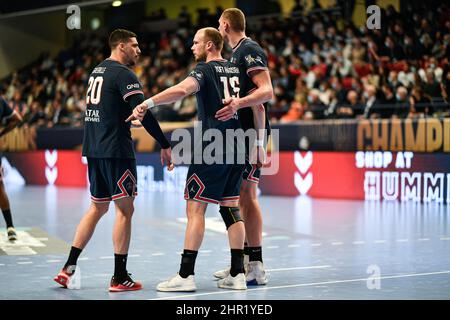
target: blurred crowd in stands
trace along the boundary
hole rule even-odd
[[[275,96],[269,104],[269,115],[273,122],[290,122],[299,120],[332,119],[441,117],[450,116],[450,64],[450,6],[443,3],[437,7],[423,2],[410,2],[400,14],[392,6],[382,10],[381,29],[369,30],[365,27],[355,27],[351,21],[343,18],[343,13],[330,11],[303,13],[301,1],[298,1],[290,18],[279,15],[262,17],[257,22],[257,27],[248,26],[247,35],[260,43],[267,55]],[[24,125],[34,125],[46,127],[61,126],[82,126],[85,107],[85,94],[88,77],[93,68],[110,54],[107,45],[108,31],[79,34],[72,47],[59,53],[55,58],[45,53],[35,62],[0,81],[0,92],[24,118]],[[193,22],[187,8],[183,7],[178,18],[178,28],[172,31],[153,33],[143,28],[137,32],[142,56],[135,70],[148,97],[182,80],[194,66],[191,49],[193,35],[199,26],[217,26],[222,8],[211,14],[206,10],[199,10],[197,22]],[[189,121],[196,117],[196,99],[192,96],[174,105],[155,108],[156,117],[162,121]],[[165,19],[164,9],[152,14],[152,21]],[[230,47],[224,50],[224,58],[230,58]]]

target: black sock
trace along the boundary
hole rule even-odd
[[[234,277],[238,274],[240,273],[244,273],[244,250],[240,249],[231,249],[231,264],[230,273],[232,277]]]
[[[10,209],[5,209],[7,210],[2,210],[3,214],[6,224],[7,228],[11,227],[15,227],[13,225],[11,213]]]
[[[263,262],[262,257],[262,247],[249,247],[249,261],[258,261]]]
[[[250,255],[250,248],[248,247],[248,243],[246,242],[244,242],[244,255]]]
[[[127,274],[126,263],[127,265],[127,258],[128,254],[114,254],[115,258],[115,263],[114,276],[115,280],[119,281],[119,282],[125,278],[126,278]]]
[[[179,274],[182,278],[186,278],[190,275],[194,275],[194,271],[196,256],[197,258],[198,251],[196,251],[184,249],[182,256],[180,267]]]
[[[75,265],[77,264],[77,260],[79,256],[82,251],[82,249],[72,246],[70,251],[68,259],[64,267],[65,268],[70,265]]]

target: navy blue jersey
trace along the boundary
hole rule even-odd
[[[233,51],[232,56],[230,61],[239,67],[240,71],[240,97],[244,97],[251,93],[256,87],[250,76],[250,72],[257,70],[268,70],[267,63],[267,58],[263,50],[259,45],[259,44],[249,38],[242,38]],[[238,110],[239,116],[243,130],[246,130],[251,128],[255,128],[253,117],[253,110],[249,107]],[[270,130],[270,126],[267,114],[267,106],[265,106],[266,114],[266,129]]]
[[[132,70],[116,61],[110,59],[106,59],[95,68],[90,75],[86,97],[86,103],[85,126],[83,144],[83,156],[95,158],[111,158],[134,159],[135,157],[130,128],[130,122],[125,122],[126,118],[132,113],[132,108],[127,101],[128,97],[137,94],[143,95],[141,84]]]
[[[216,129],[225,134],[228,128],[235,130],[241,128],[237,115],[226,121],[217,120],[215,117],[216,112],[224,106],[223,100],[230,97],[238,97],[240,88],[239,81],[240,70],[235,65],[224,59],[212,60],[207,63],[203,62],[198,63],[194,70],[191,71],[188,76],[196,79],[198,86],[196,93],[197,102],[198,120],[201,121],[203,132],[209,129]],[[203,142],[203,149],[207,146],[209,142]],[[228,149],[225,152],[232,150]]]
[[[9,106],[7,102],[2,98],[0,98],[0,122],[2,126],[6,125],[6,121],[12,116],[13,112],[13,111]]]

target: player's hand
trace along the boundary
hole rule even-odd
[[[125,121],[128,122],[133,120],[137,120],[142,121],[144,117],[147,112],[147,106],[145,102],[144,102],[135,107],[132,113]]]
[[[253,146],[253,148],[250,155],[249,160],[251,164],[256,164],[257,168],[260,168],[264,166],[268,163],[267,160],[267,156],[265,148],[261,146]]]
[[[232,118],[239,108],[239,99],[237,98],[231,98],[224,99],[223,102],[225,106],[221,109],[217,111],[215,116],[217,120],[224,121],[228,120]]]
[[[140,121],[138,120],[133,120],[131,121],[132,127],[133,128],[138,128],[142,127],[142,125]]]
[[[168,171],[172,171],[174,167],[174,165],[172,161],[171,153],[171,149],[170,147],[166,149],[161,149],[160,155],[161,157],[161,163],[163,166],[167,164],[167,169]]]

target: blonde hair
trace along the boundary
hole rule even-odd
[[[245,30],[245,23],[246,25],[245,16],[244,14],[240,9],[236,8],[228,8],[230,9],[226,9],[222,14],[222,17],[228,21],[232,30],[236,32],[244,32]]]
[[[218,49],[219,53],[222,49],[223,47],[223,39],[220,33],[217,29],[210,27],[209,27],[201,29],[204,31],[204,38],[205,42],[208,41],[212,41],[217,51]]]

